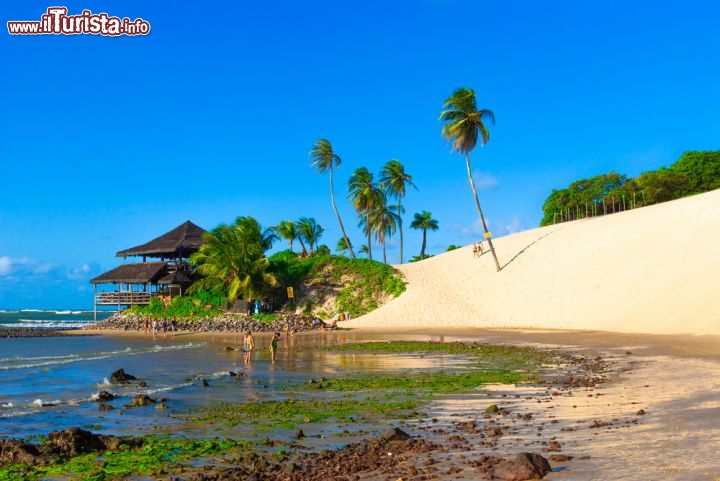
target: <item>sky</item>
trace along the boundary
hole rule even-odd
[[[127,261],[114,253],[148,241],[189,220],[208,230],[242,215],[254,216],[264,227],[312,216],[326,229],[320,242],[334,248],[342,235],[330,203],[329,179],[310,166],[309,152],[318,138],[328,138],[342,161],[334,177],[336,202],[351,241],[358,247],[364,239],[347,196],[347,181],[356,168],[366,167],[377,176],[387,160],[399,159],[417,187],[405,196],[405,258],[419,254],[422,234],[407,228],[414,214],[427,209],[439,223],[439,231],[428,233],[428,254],[438,254],[451,245],[467,245],[483,237],[464,162],[442,137],[439,116],[444,101],[458,86],[474,88],[479,106],[495,112],[489,143],[472,151],[471,161],[482,207],[494,238],[539,226],[546,196],[576,180],[615,170],[630,177],[673,163],[684,151],[720,149],[720,5],[712,1],[506,1],[453,0],[216,2],[76,1],[49,3],[32,0],[0,3],[3,30],[0,35],[0,308],[92,308],[93,287],[88,280]],[[7,21],[38,20],[54,5],[66,6],[70,16],[84,11],[149,22],[148,35],[9,35]],[[396,235],[387,243],[389,262],[398,263],[399,247]]]

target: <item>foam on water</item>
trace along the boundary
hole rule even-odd
[[[148,349],[136,349],[129,347],[121,350],[105,352],[91,353],[83,355],[77,354],[71,354],[60,356],[20,357],[0,359],[0,371],[14,370],[53,366],[78,362],[99,360],[116,357],[135,355],[139,355],[151,352],[174,351],[188,349],[195,349],[204,346],[204,343],[196,343],[188,342],[187,344],[162,346],[156,345]]]

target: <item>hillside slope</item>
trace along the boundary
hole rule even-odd
[[[366,315],[346,323],[346,327],[397,328],[490,327],[595,330],[665,334],[720,334],[720,190],[608,216],[534,229],[494,240],[502,271],[497,274],[491,255],[487,252],[480,258],[473,257],[471,245],[416,263],[396,266],[408,280],[407,291],[398,298]]]

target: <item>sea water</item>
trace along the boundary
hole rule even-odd
[[[55,310],[39,309],[20,309],[16,310],[0,310],[0,330],[5,329],[64,329],[81,328],[90,324],[97,318],[97,320],[104,320],[116,311],[100,310],[96,313],[92,310],[72,309],[59,309]]]
[[[316,345],[352,341],[353,334],[338,332],[283,336],[276,364],[270,362],[269,335],[257,334],[253,362],[245,365],[240,348],[241,337],[236,333],[208,335],[202,338],[184,333],[161,335],[120,336],[114,335],[8,338],[0,339],[0,438],[32,439],[54,430],[77,426],[101,434],[138,435],[157,429],[173,429],[173,424],[181,424],[183,415],[195,408],[245,400],[269,400],[287,396],[283,386],[305,384],[312,378],[345,376],[357,372],[387,372],[434,368],[447,369],[462,368],[467,362],[455,357],[428,359],[418,355],[385,355],[334,353],[312,348]],[[154,409],[155,405],[132,408],[128,407],[134,397],[141,394],[165,402],[166,409]],[[121,368],[138,380],[127,384],[110,384],[111,374]],[[106,403],[114,408],[109,411],[99,411],[97,397],[100,391],[108,391],[118,398]],[[209,434],[200,430],[198,436]]]

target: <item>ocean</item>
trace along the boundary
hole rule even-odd
[[[191,334],[124,336],[114,335],[0,338],[0,437],[33,440],[41,438],[53,430],[78,427],[101,434],[124,435],[141,435],[161,429],[180,430],[187,436],[208,436],[207,428],[201,425],[194,433],[181,426],[184,414],[195,408],[240,400],[269,399],[287,395],[282,389],[289,384],[305,384],[310,378],[322,376],[332,377],[358,371],[405,371],[409,365],[428,368],[429,361],[418,356],[335,354],[317,349],[295,349],[302,345],[306,347],[353,341],[356,335],[338,331],[334,333],[306,333],[282,337],[276,365],[271,365],[269,350],[270,335],[257,334],[252,364],[244,365],[240,349],[241,334],[233,333],[208,334],[200,338]],[[80,327],[91,322],[93,312],[62,310],[55,311],[21,310],[1,312],[2,329],[31,327],[49,329]],[[167,398],[165,410],[148,407],[128,407],[134,397],[142,393],[158,400]],[[135,382],[125,385],[109,383],[111,374],[121,368],[144,383]],[[107,390],[118,398],[107,403],[114,409],[100,412],[97,394]],[[459,364],[456,359],[448,364]]]
[[[93,322],[94,322],[94,311],[90,310],[71,310],[20,309],[16,310],[0,310],[0,330],[5,329],[46,329],[48,330],[81,328]],[[113,314],[116,310],[99,310],[97,313],[97,320],[101,320],[105,319]]]

